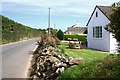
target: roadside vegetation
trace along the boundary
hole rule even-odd
[[[117,79],[118,78],[119,80],[120,76],[120,70],[119,72],[120,68],[120,54],[116,54],[112,55],[112,54],[103,59],[99,59],[97,60],[84,63],[82,63],[76,66],[71,67],[63,72],[61,75],[61,80],[67,80],[67,79],[71,80],[76,79],[78,80],[82,78],[115,78]]]
[[[29,27],[16,22],[10,19],[8,19],[8,18],[1,15],[0,16],[2,20],[2,25],[0,27],[2,27],[2,44],[13,42],[20,41],[18,40],[28,39],[36,37],[39,37],[42,32],[42,30]]]

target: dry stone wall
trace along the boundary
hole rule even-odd
[[[29,70],[29,79],[32,80],[36,79],[43,80],[59,80],[59,76],[62,71],[63,73],[63,71],[71,66],[75,65],[81,62],[83,60],[81,59],[75,59],[72,57],[65,56],[63,52],[60,48],[54,47],[56,46],[47,45],[41,46],[39,43],[39,46],[35,52],[34,51],[31,63],[31,66]]]

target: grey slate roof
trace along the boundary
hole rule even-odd
[[[112,6],[98,6],[98,7],[109,20],[110,18],[110,16],[113,12],[112,8],[110,7]]]
[[[92,17],[92,16],[94,13],[97,7],[110,21],[110,16],[113,12],[112,7],[110,6],[99,6],[97,5],[94,10],[91,16],[88,21],[87,25],[86,26],[88,25]]]

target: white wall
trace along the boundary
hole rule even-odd
[[[117,45],[118,45],[116,40],[117,39],[113,38],[112,33],[110,33],[110,52],[117,52]]]
[[[105,25],[109,23],[109,21],[103,13],[97,8],[96,9],[88,25],[88,33],[87,37],[88,45],[89,48],[92,48],[105,51],[110,51],[110,36],[109,32],[104,29],[105,26],[107,26]],[[95,27],[96,26],[102,26],[102,38],[98,39],[100,38],[93,38],[93,27]],[[96,10],[98,13],[98,17],[96,17]]]

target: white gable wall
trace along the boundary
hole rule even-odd
[[[90,48],[92,48],[104,51],[110,51],[110,33],[103,28],[107,25],[105,24],[108,24],[110,22],[106,16],[97,8],[96,9],[88,25],[88,33],[87,40],[89,49]],[[93,38],[93,27],[95,27],[96,26],[102,26],[102,38]],[[96,17],[96,10],[98,13],[98,17]]]

